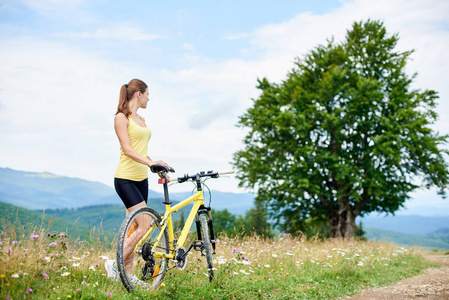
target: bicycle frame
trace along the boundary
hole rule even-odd
[[[175,259],[175,253],[178,248],[183,246],[187,238],[187,236],[195,218],[197,218],[199,209],[204,205],[204,198],[203,191],[199,190],[197,193],[190,197],[177,204],[172,207],[170,206],[171,202],[167,201],[164,202],[166,210],[161,223],[162,227],[155,243],[152,248],[152,252],[154,257],[165,257],[169,259]],[[195,202],[192,208],[184,226],[178,239],[176,249],[175,246],[175,241],[172,218],[172,213],[176,212],[191,203],[191,202]],[[156,251],[156,249],[164,232],[166,228],[168,230],[169,238],[170,254],[167,254]],[[136,245],[134,252],[136,253],[140,247],[142,243],[151,233],[155,226],[154,224],[150,229],[142,238]]]

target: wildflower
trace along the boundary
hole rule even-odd
[[[71,274],[69,272],[65,272],[60,275],[64,277],[65,277]]]
[[[0,278],[4,278],[5,276],[6,275],[2,274],[1,273]]]
[[[89,269],[95,271],[96,271],[95,266],[90,266]]]
[[[93,248],[92,247],[89,251],[90,251],[92,252],[96,250]]]
[[[270,268],[270,265],[268,264],[263,266],[266,266],[264,267]]]
[[[19,242],[15,240],[13,241],[12,242],[13,245],[17,245],[18,243]]]
[[[67,298],[72,298],[72,296],[71,295],[67,295]]]
[[[95,263],[94,266],[97,267],[100,265],[97,263]]]
[[[62,232],[58,235],[61,237],[65,237],[66,235]]]
[[[364,263],[362,262],[360,262],[356,265],[360,266],[364,266]]]
[[[42,277],[47,278],[48,276],[48,274],[44,273],[42,273]]]
[[[12,278],[19,278],[19,274],[17,273],[13,273],[15,274],[11,275]]]
[[[74,267],[79,267],[80,265],[80,263],[75,263],[71,265]]]
[[[278,256],[279,255],[273,254],[272,253],[272,257],[277,258]]]
[[[48,245],[50,246],[55,246],[58,244],[55,242],[53,242]]]
[[[81,282],[82,285],[86,285],[87,283],[84,281]]]
[[[110,293],[107,293],[107,297],[112,297],[112,293],[108,292]]]
[[[238,253],[242,252],[241,251],[241,250],[237,248],[233,248],[232,251]]]
[[[98,257],[102,258],[103,260],[107,260],[110,259],[106,256],[102,255]]]
[[[287,252],[286,255],[293,256],[295,255],[289,252]]]
[[[29,293],[32,293],[34,291],[32,290],[34,289],[31,288],[27,289],[28,294]]]
[[[36,239],[40,236],[36,235],[31,235],[31,239],[35,240]]]
[[[76,292],[81,292],[81,289],[77,288],[79,289],[76,289]]]
[[[8,248],[7,253],[8,254],[12,253],[12,249],[10,248]]]

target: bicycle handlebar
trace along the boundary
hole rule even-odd
[[[223,175],[227,175],[235,173],[233,172],[235,171],[218,172],[208,171],[207,173],[203,172],[200,172],[194,175],[190,175],[186,174],[183,176],[176,179],[169,183],[169,187],[170,186],[180,183],[183,183],[189,180],[196,180],[205,177],[218,178]]]

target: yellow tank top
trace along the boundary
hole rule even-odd
[[[148,178],[148,166],[137,162],[124,154],[122,147],[121,152],[120,159],[115,175],[116,178],[126,179],[136,181],[141,181]],[[134,122],[134,120],[128,116],[129,124],[127,129],[131,147],[144,157],[148,157],[148,143],[151,137],[151,130],[147,127],[142,127]]]

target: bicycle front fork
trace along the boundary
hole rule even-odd
[[[203,206],[199,208],[198,214],[196,220],[196,225],[198,237],[199,242],[200,241],[202,240],[201,227],[199,219],[199,215],[203,213],[208,215],[208,219],[207,224],[208,225],[210,241],[212,245],[213,251],[214,255],[215,254],[216,244],[213,224],[213,220],[211,214],[211,209],[212,208]]]

